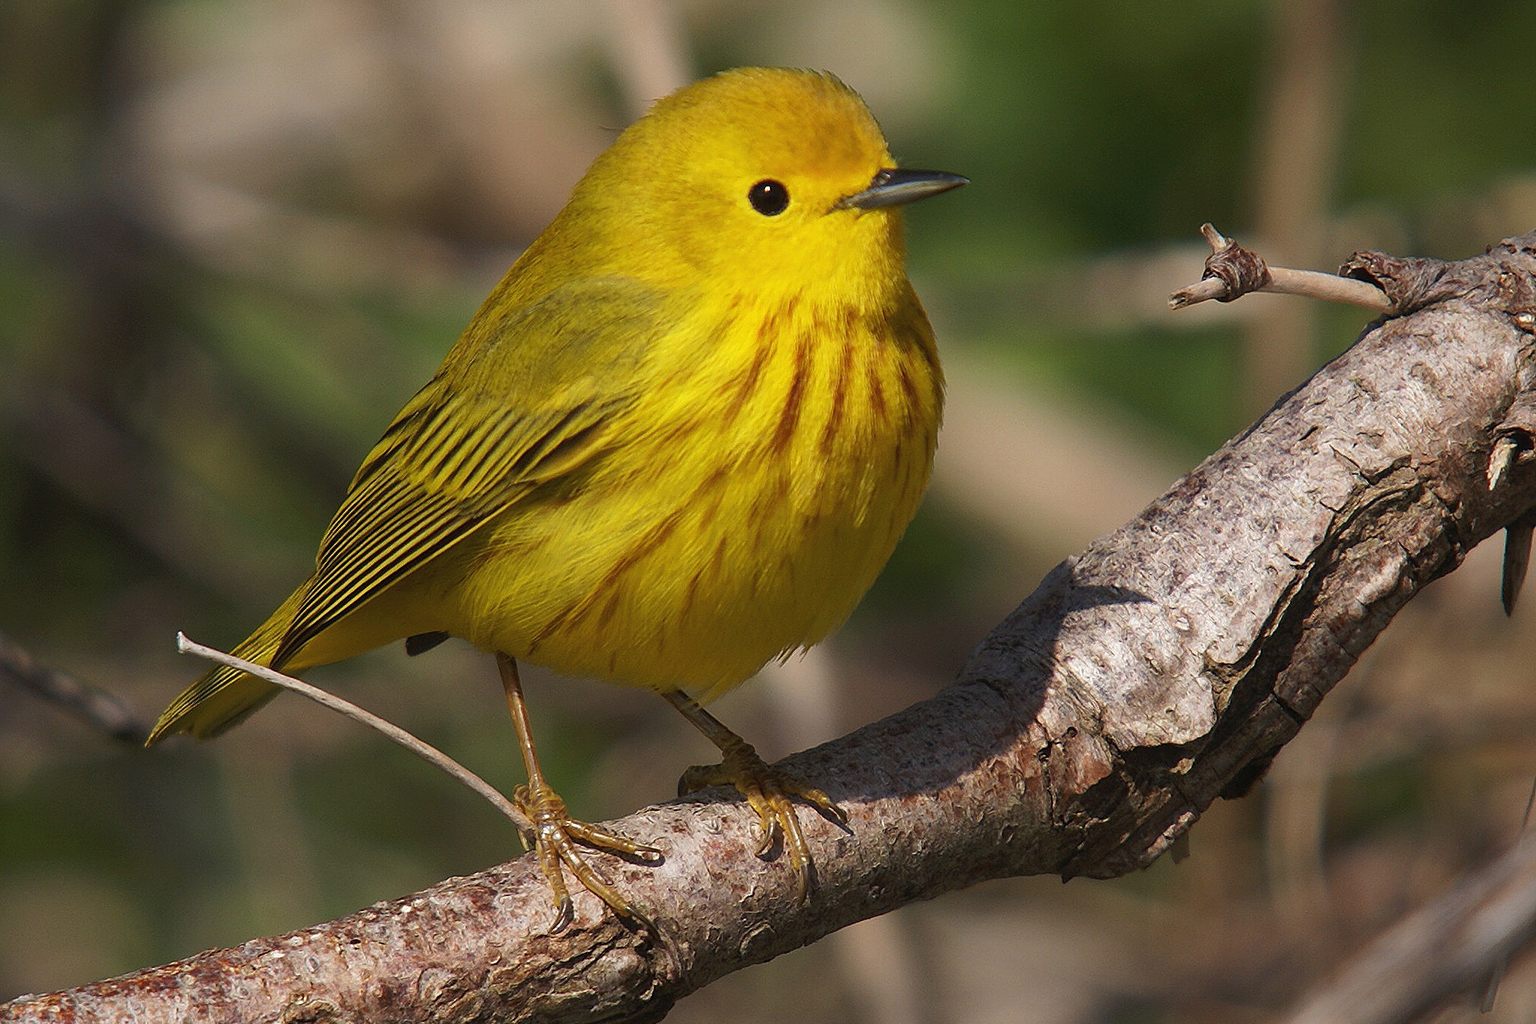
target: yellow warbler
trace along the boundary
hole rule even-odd
[[[944,388],[930,324],[906,277],[899,205],[964,184],[958,175],[895,169],[880,130],[859,96],[829,74],[779,69],[737,69],[700,81],[660,101],[594,162],[561,212],[496,286],[433,377],[402,409],[362,464],[320,544],[313,574],[233,653],[290,672],[338,660],[404,637],[412,654],[454,635],[496,654],[530,779],[517,798],[534,823],[534,844],[565,921],[570,913],[559,862],[623,915],[639,915],[586,865],[572,838],[650,860],[657,851],[569,818],[537,766],[514,659],[659,691],[722,748],[722,765],[686,775],[689,786],[733,782],[759,812],[765,851],[781,833],[804,898],[810,865],[790,797],[801,796],[840,818],[827,796],[773,769],[697,704],[738,684],[771,659],[818,642],[844,621],[884,564],[919,503],[935,448]],[[207,738],[238,722],[278,692],[269,683],[220,667],[190,686],[163,712],[149,742],[180,731]]]

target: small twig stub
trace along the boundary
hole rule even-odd
[[[1168,300],[1170,308],[1177,309],[1212,299],[1226,303],[1256,291],[1294,295],[1356,305],[1380,314],[1393,314],[1398,306],[1373,279],[1330,275],[1312,271],[1270,266],[1259,254],[1226,237],[1207,222],[1200,230],[1214,251],[1205,261],[1205,271],[1201,281],[1173,293]]]

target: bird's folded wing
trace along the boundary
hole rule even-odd
[[[320,544],[315,575],[272,661],[279,666],[326,628],[466,537],[539,486],[570,478],[613,446],[612,423],[638,396],[637,382],[646,350],[666,327],[663,297],[649,288],[625,279],[586,279],[567,285],[507,317],[489,301],[434,378],[408,402],[365,460]]]

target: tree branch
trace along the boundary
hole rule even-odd
[[[141,746],[148,734],[148,729],[121,699],[110,693],[68,674],[41,664],[28,652],[4,634],[0,634],[0,678],[8,679],[42,698],[66,709],[83,720],[99,728],[115,739]]]
[[[1458,883],[1453,889],[1379,936],[1325,988],[1311,995],[1288,1020],[1288,1024],[1410,1024],[1447,999],[1487,980],[1489,967],[1536,935],[1536,837],[1527,837],[1506,854]]]
[[[559,936],[548,933],[549,897],[537,867],[528,857],[318,926],[0,1008],[7,1020],[206,1020],[656,1020],[679,997],[731,971],[797,947],[857,920],[989,878],[1036,873],[1112,877],[1150,864],[1218,797],[1241,795],[1399,609],[1430,580],[1453,569],[1472,546],[1536,507],[1530,410],[1536,410],[1536,232],[1455,264],[1357,253],[1349,274],[1378,286],[1401,315],[1375,324],[1348,350],[1124,526],[1060,565],[978,648],[954,685],[928,701],[788,760],[793,771],[821,786],[849,812],[849,833],[808,813],[802,817],[820,878],[806,906],[794,902],[795,879],[781,859],[757,859],[754,813],[719,790],[639,811],[613,827],[664,847],[667,863],[654,870],[602,857],[603,868],[658,924],[660,939],[627,930],[588,895],[578,892],[576,922]],[[1491,485],[1490,456],[1504,438],[1517,442]]]
[[[1205,274],[1199,282],[1176,291],[1168,299],[1168,308],[1176,310],[1209,300],[1228,302],[1255,291],[1315,298],[1320,300],[1353,304],[1380,314],[1389,314],[1395,311],[1391,301],[1380,286],[1344,275],[1351,267],[1347,263],[1338,275],[1270,266],[1256,253],[1223,236],[1211,223],[1201,226],[1201,234],[1213,248],[1212,255],[1207,258]]]

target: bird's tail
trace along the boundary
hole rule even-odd
[[[199,739],[208,739],[218,735],[244,720],[276,695],[281,688],[235,669],[220,665],[204,675],[175,698],[162,714],[148,737],[146,745],[152,745],[172,734],[187,733]],[[285,634],[307,587],[307,583],[295,591],[261,626],[231,652],[239,658],[267,666]]]

